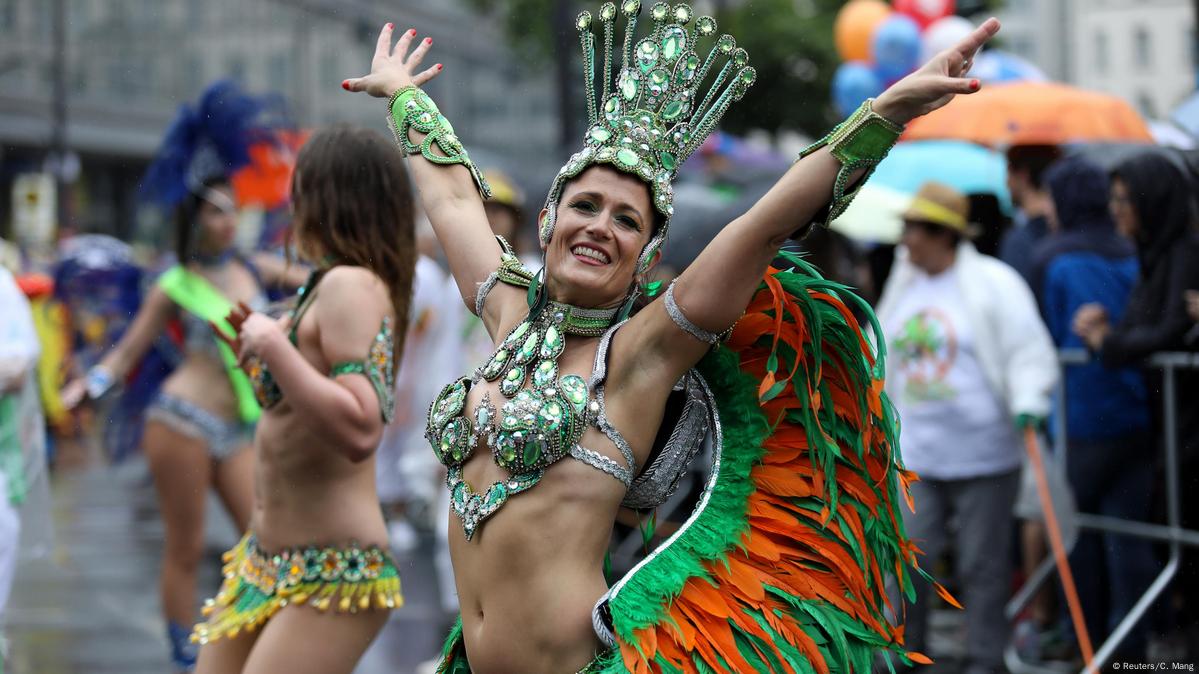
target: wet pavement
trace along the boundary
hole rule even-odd
[[[39,560],[24,560],[19,564],[5,618],[8,647],[5,674],[169,674],[168,647],[159,609],[157,582],[163,532],[152,487],[143,463],[133,459],[118,467],[94,465],[60,469],[52,481],[55,542],[52,554]],[[426,535],[414,551],[396,556],[401,568],[406,604],[392,614],[389,622],[361,661],[354,674],[405,674],[417,671],[417,665],[438,653],[448,618],[440,611],[430,538]],[[220,553],[237,542],[238,535],[214,498],[210,498],[206,523],[207,556],[200,573],[199,594],[211,597],[219,585]]]
[[[52,555],[35,561],[23,560],[19,565],[5,620],[8,646],[5,674],[170,674],[165,634],[159,611],[157,584],[163,529],[157,513],[154,491],[143,463],[135,458],[115,468],[94,460],[72,467],[60,467],[52,481],[55,542]],[[389,622],[361,661],[354,674],[406,674],[418,672],[418,665],[436,655],[450,619],[439,607],[437,578],[433,568],[431,535],[424,534],[414,551],[396,554],[401,568],[406,605],[392,614]],[[238,536],[214,497],[210,497],[206,522],[207,555],[198,580],[201,598],[214,594],[219,584],[219,554],[237,541]],[[954,671],[962,643],[960,614],[935,611],[932,649],[939,662],[925,674]]]

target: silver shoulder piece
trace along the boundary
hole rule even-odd
[[[703,329],[692,322],[686,317],[676,302],[673,290],[676,283],[672,280],[664,296],[665,308],[670,318],[676,325],[696,339],[711,345],[715,345],[721,341],[721,335]]]
[[[682,477],[688,470],[710,433],[718,433],[719,422],[712,394],[696,370],[690,370],[675,386],[668,400],[664,426],[658,434],[660,444],[651,452],[650,463],[634,480],[622,502],[622,506],[637,509],[650,509],[658,507],[674,494]]]

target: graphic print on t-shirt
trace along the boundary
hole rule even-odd
[[[905,321],[899,334],[894,341],[892,347],[905,383],[902,393],[905,399],[910,402],[948,400],[956,397],[957,391],[945,380],[957,357],[958,343],[952,323],[946,313],[937,308],[925,308]]]

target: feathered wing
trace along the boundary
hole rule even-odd
[[[605,656],[604,672],[870,672],[874,652],[888,649],[911,661],[926,661],[924,656],[903,650],[902,627],[890,626],[883,611],[889,606],[883,580],[891,573],[910,598],[917,550],[905,535],[898,501],[914,476],[902,468],[897,449],[897,420],[883,389],[883,348],[876,356],[849,306],[865,311],[877,335],[878,326],[865,303],[844,287],[826,280],[804,262],[792,256],[793,269],[770,269],[727,345],[710,353],[698,368],[714,394],[722,428],[716,459],[698,506],[681,529],[615,585],[608,594],[608,607],[619,648]]]

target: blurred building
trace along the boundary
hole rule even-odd
[[[136,229],[138,180],[180,104],[194,101],[209,82],[232,76],[251,92],[279,92],[287,98],[298,124],[308,128],[345,120],[386,131],[383,102],[340,90],[342,79],[366,73],[380,26],[391,19],[400,31],[411,25],[435,39],[427,64],[444,63],[443,74],[427,86],[479,160],[503,163],[510,171],[535,170],[542,164],[554,167],[557,123],[550,68],[535,69],[511,56],[499,23],[467,10],[459,0],[203,0],[0,0],[0,237],[7,234],[12,222],[11,184],[16,175],[43,169],[54,139],[55,7],[60,2],[65,14],[65,80],[67,168],[67,226],[82,231],[101,231],[128,238]]]
[[[1038,65],[1053,79],[1121,96],[1148,118],[1163,118],[1195,89],[1196,3],[1192,0],[1007,0],[1000,16],[1004,23],[1001,38],[1005,47]]]

